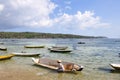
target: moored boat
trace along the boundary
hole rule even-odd
[[[85,42],[78,42],[78,44],[85,44]]]
[[[68,48],[67,46],[52,46],[52,48],[59,49],[60,50],[64,50]]]
[[[32,58],[32,61],[37,65],[51,69],[58,71],[60,71],[57,69],[59,69],[58,65],[57,60],[50,59],[46,58],[41,58],[35,59],[37,58]],[[65,69],[63,72],[68,72],[81,71],[83,68],[83,66],[79,65],[69,62],[62,61],[62,63]],[[76,67],[73,66],[78,66]],[[73,69],[74,69],[74,70],[73,71]]]
[[[10,55],[2,55],[0,56],[0,60],[4,60],[12,58],[14,55],[12,54],[8,54]]]
[[[64,49],[66,50],[56,49],[52,48],[54,49],[50,49],[51,52],[55,52],[64,53],[68,53],[72,51],[73,50]]]
[[[39,53],[30,53],[22,52],[20,53],[14,52],[11,53],[14,54],[16,56],[27,56],[25,57],[30,56],[39,56],[41,54]]]
[[[4,44],[4,42],[0,42],[0,44]]]
[[[52,49],[64,50],[65,50],[69,47],[65,46],[52,46],[48,48],[49,50]]]
[[[0,46],[0,50],[5,51],[7,50],[7,48],[3,46]]]
[[[113,64],[109,64],[116,70],[120,70],[120,64],[116,64],[112,63]]]
[[[26,45],[23,47],[28,48],[44,48],[46,46],[42,45]]]

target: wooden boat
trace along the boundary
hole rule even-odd
[[[116,70],[120,70],[120,64],[109,64]]]
[[[5,44],[2,42],[0,42],[0,44]]]
[[[3,46],[0,46],[0,50],[5,51],[7,50],[7,48]]]
[[[78,42],[78,44],[85,44],[85,42]]]
[[[44,48],[46,46],[42,45],[26,45],[23,47],[28,48]]]
[[[11,53],[14,54],[16,56],[37,56],[41,54],[38,53],[30,53],[22,52],[20,53],[14,52]]]
[[[57,49],[53,49],[55,48],[49,50],[52,52],[57,52],[64,53],[68,53],[72,51],[73,50],[64,49],[66,50]]]
[[[14,55],[12,54],[8,54],[10,55],[4,55],[0,56],[0,60],[4,60],[12,58]]]
[[[35,59],[37,58],[32,58],[32,61],[37,65],[51,69],[55,70],[59,72],[58,69],[58,65],[57,60],[50,59],[46,58],[41,58]],[[74,72],[73,69],[75,69],[75,71],[81,71],[83,68],[84,67],[70,62],[68,62],[62,61],[62,63],[64,66],[65,70],[62,72]],[[74,66],[74,65],[78,67],[77,68],[75,67]]]
[[[52,49],[64,50],[68,48],[67,46],[53,46],[48,48],[49,50]]]
[[[52,46],[52,48],[59,49],[60,50],[64,50],[68,48],[67,46]]]

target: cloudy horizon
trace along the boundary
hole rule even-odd
[[[110,10],[117,11],[116,8],[118,8],[118,4],[116,4],[120,1],[113,2],[110,0],[109,2],[102,0],[97,2],[97,1],[92,0],[88,2],[87,0],[84,1],[80,0],[79,1],[75,0],[76,1],[70,0],[61,1],[53,0],[4,0],[6,1],[0,0],[0,31],[21,32],[27,31],[32,32],[36,32],[55,33],[74,34],[81,35],[100,36],[104,36],[114,38],[120,38],[119,31],[120,30],[119,25],[120,24],[117,20],[119,19],[116,19],[117,14],[115,14],[115,12],[110,13],[109,14]],[[98,3],[99,3],[99,5],[97,5]],[[101,5],[100,3],[99,2],[101,2]],[[112,5],[112,9],[111,7]]]

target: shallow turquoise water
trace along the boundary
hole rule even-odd
[[[31,59],[31,57],[20,57],[16,56],[12,58],[9,60],[0,61],[0,78],[4,79],[5,80],[27,80],[25,79],[34,80],[120,80],[120,72],[116,71],[113,71],[113,68],[111,68],[110,63],[120,63],[120,58],[118,54],[119,52],[120,54],[120,39],[0,39],[0,43],[1,42],[5,43],[0,45],[7,47],[9,49],[6,51],[0,51],[0,53],[1,55],[8,54],[12,52],[20,52],[22,51],[34,53],[38,53],[42,54],[39,56],[55,59],[60,59],[66,61],[72,62],[83,65],[84,67],[83,71],[79,72],[75,73],[77,74],[71,73],[58,73],[55,71],[41,67],[35,66]],[[55,53],[49,52],[48,47],[49,47],[55,45],[61,45],[68,46],[73,51],[70,53]],[[33,49],[24,48],[24,45],[32,45],[30,44],[37,45],[45,45],[45,48],[41,48]],[[76,44],[81,41],[81,42],[85,42],[85,44]]]

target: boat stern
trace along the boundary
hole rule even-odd
[[[32,58],[32,60],[34,63],[38,63],[39,61],[39,59]]]
[[[82,71],[84,67],[85,66],[79,66],[79,69],[76,71]]]

